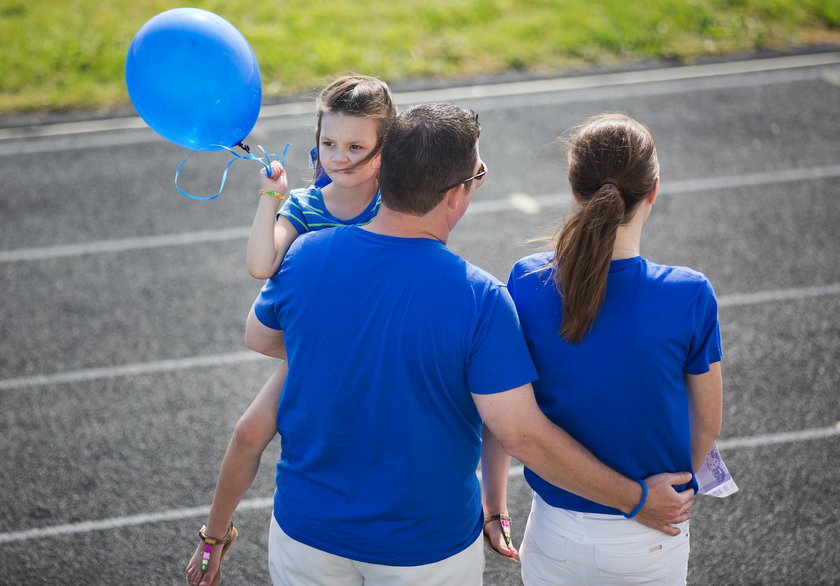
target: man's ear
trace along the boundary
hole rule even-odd
[[[461,202],[465,194],[465,184],[459,184],[459,185],[450,189],[446,192],[444,200],[446,201],[447,206],[454,209],[461,205]]]

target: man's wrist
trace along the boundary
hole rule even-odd
[[[623,512],[624,517],[630,519],[634,518],[642,509],[645,506],[648,494],[648,489],[647,485],[644,480],[637,480],[636,482],[640,485],[641,491],[640,496],[634,508],[628,512]]]

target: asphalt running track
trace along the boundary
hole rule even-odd
[[[253,211],[256,165],[242,162],[233,165],[223,196],[203,204],[178,196],[171,179],[186,152],[158,138],[135,117],[0,128],[0,299],[0,446],[4,455],[0,475],[0,584],[178,584],[209,504],[217,467],[233,423],[272,368],[270,362],[242,348],[243,318],[260,285],[243,271],[244,245]],[[555,136],[584,117],[605,110],[626,112],[653,127],[662,160],[662,192],[646,232],[643,253],[658,262],[693,266],[710,276],[720,297],[724,340],[725,418],[720,447],[741,491],[725,499],[699,498],[692,526],[691,584],[840,584],[840,474],[836,463],[840,454],[840,283],[838,221],[840,217],[840,52],[821,52],[684,67],[648,67],[609,73],[438,88],[397,87],[399,104],[449,100],[479,111],[483,127],[481,149],[491,174],[450,242],[450,247],[503,280],[514,260],[534,249],[528,237],[551,234],[569,198]],[[243,535],[223,566],[227,584],[266,584],[265,551],[276,441],[236,517]],[[279,150],[290,141],[290,177],[305,177],[304,157],[311,137],[310,95],[266,108],[249,142]],[[224,158],[209,155],[191,160],[186,182],[197,193],[215,192]],[[512,469],[510,500],[516,542],[520,539],[531,497],[518,466]],[[520,584],[515,569],[488,555],[485,584]]]

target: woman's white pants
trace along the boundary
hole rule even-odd
[[[620,515],[581,513],[551,506],[535,493],[520,552],[524,586],[540,586],[570,584],[578,586],[593,585],[685,585],[690,548],[689,521],[676,525],[682,532],[677,536],[672,537]]]

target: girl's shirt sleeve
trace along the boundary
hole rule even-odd
[[[299,235],[310,231],[301,200],[300,190],[292,190],[280,209],[277,213],[277,219],[281,216],[285,217],[297,231]]]

